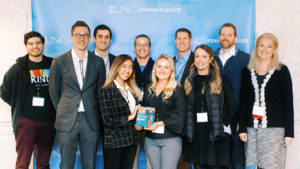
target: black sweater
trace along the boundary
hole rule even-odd
[[[162,121],[165,125],[165,130],[164,134],[158,134],[150,132],[146,132],[146,136],[154,139],[169,138],[180,136],[182,136],[184,127],[186,123],[186,97],[183,89],[179,86],[177,86],[172,95],[165,101],[163,101],[162,97],[162,93],[158,96],[156,96],[154,92],[149,93],[148,88],[148,86],[146,89],[143,98],[143,106],[152,107],[154,107],[156,115],[155,116],[155,121]]]
[[[294,118],[293,99],[292,82],[290,74],[288,68],[284,65],[282,65],[280,70],[275,70],[273,74],[267,83],[265,89],[266,117],[267,115],[267,127],[281,127],[285,128],[285,137],[294,137]],[[253,127],[252,111],[255,100],[254,88],[252,84],[251,77],[251,73],[249,69],[245,68],[243,72],[243,77],[241,86],[240,99],[239,109],[241,114],[240,119],[240,133],[246,133],[246,127]]]

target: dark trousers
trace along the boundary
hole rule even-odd
[[[232,160],[231,169],[245,169],[245,150],[244,143],[240,140],[238,131],[237,130],[237,120],[234,120],[231,125],[232,133]]]
[[[52,147],[55,135],[54,122],[41,122],[24,118],[20,118],[18,122],[17,132],[15,136],[16,142],[16,150],[17,154],[16,169],[28,169],[30,162],[33,150],[35,149],[36,157],[36,169],[49,169],[49,161],[52,149]]]
[[[59,146],[61,157],[60,169],[73,169],[74,167],[77,148],[78,143],[79,143],[80,151],[82,166],[83,169],[95,169],[95,162],[96,158],[97,146],[100,134],[99,131],[93,131],[90,127],[86,118],[84,112],[79,112],[75,123],[72,129],[68,132],[62,131],[57,130],[57,138]]]
[[[104,169],[132,169],[136,152],[137,146],[135,145],[131,145],[131,146],[120,148],[113,149],[103,148],[104,158]]]
[[[228,169],[228,167],[226,166],[210,166],[197,164],[193,164],[193,169]]]

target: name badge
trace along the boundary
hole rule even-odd
[[[164,130],[165,126],[160,126],[158,127],[154,130],[151,132],[159,134],[164,134]]]
[[[207,112],[200,112],[202,113],[197,113],[197,122],[208,122],[208,117]]]
[[[264,108],[263,107],[254,105],[253,108],[252,116],[253,118],[262,119],[264,114]]]
[[[33,97],[32,103],[32,107],[33,106],[43,107],[44,105],[44,98],[40,97]]]

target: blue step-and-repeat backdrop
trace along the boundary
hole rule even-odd
[[[111,28],[113,36],[109,51],[115,55],[124,54],[128,54],[135,59],[134,44],[134,40],[137,35],[141,34],[145,34],[150,37],[152,44],[152,49],[150,55],[154,60],[163,53],[173,56],[177,54],[174,42],[175,38],[175,31],[179,28],[184,27],[189,29],[192,33],[193,44],[192,45],[192,51],[198,44],[206,44],[212,47],[214,50],[220,47],[218,40],[219,27],[226,22],[232,22],[237,27],[237,40],[236,47],[250,54],[254,46],[255,34],[255,0],[244,0],[240,1],[234,0],[138,0],[40,0],[32,0],[32,22],[33,30],[38,31],[44,35],[46,39],[44,54],[51,57],[56,57],[66,52],[72,48],[72,43],[70,39],[71,31],[71,26],[78,20],[84,20],[90,27],[92,32],[95,27],[100,24],[105,24]],[[60,157],[59,150],[57,143],[55,141],[50,161],[51,169],[55,169],[59,168]],[[97,156],[97,169],[103,169],[102,145],[100,140]],[[138,161],[138,168],[142,169],[146,168],[145,156],[142,152]],[[78,149],[76,160],[76,169],[81,169],[80,152]],[[95,46],[94,42],[90,42],[88,49],[93,52]]]

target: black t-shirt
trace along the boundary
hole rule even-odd
[[[21,117],[29,118],[30,119],[40,121],[49,121],[54,120],[55,116],[55,112],[49,95],[48,86],[49,74],[49,70],[51,63],[45,59],[44,59],[40,62],[33,62],[29,60],[28,65],[30,81],[28,84],[25,96]]]

